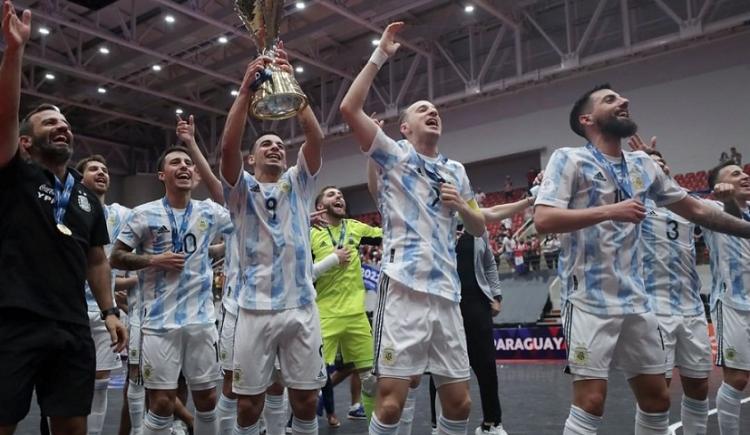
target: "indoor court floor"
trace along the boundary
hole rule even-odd
[[[563,425],[568,413],[570,396],[570,377],[563,373],[563,365],[559,363],[499,363],[497,367],[504,425],[509,435],[548,435],[561,434]],[[633,434],[634,402],[626,381],[621,373],[614,371],[611,376],[604,421],[599,433],[609,435],[626,435]],[[335,390],[338,415],[343,424],[337,429],[329,429],[324,419],[320,419],[320,434],[367,435],[367,423],[363,421],[352,421],[345,418],[349,400],[348,385],[342,384]],[[122,377],[119,373],[113,380],[108,394],[109,407],[103,435],[117,435],[122,397]],[[431,431],[428,398],[427,378],[423,378],[418,397],[412,435],[429,435]],[[34,402],[29,415],[18,427],[17,435],[38,435],[39,411]],[[472,378],[471,391],[473,403],[468,435],[473,435],[474,428],[481,422],[481,412],[477,382]],[[679,404],[681,393],[678,382],[671,389],[673,403],[670,421],[675,427],[680,421]],[[750,434],[750,393],[746,391],[743,402],[741,428],[745,428],[742,434]],[[721,381],[721,372],[715,368],[710,379],[710,408],[714,410],[716,391]],[[716,414],[709,416],[708,434],[719,435]],[[676,434],[682,434],[681,430],[677,429]]]

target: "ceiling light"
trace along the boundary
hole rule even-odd
[[[38,31],[41,35],[45,35],[45,36],[50,34],[50,30],[48,28],[44,27],[39,27]]]
[[[379,45],[379,39],[372,39],[372,41],[371,42],[373,46],[375,46]]]
[[[98,93],[101,94],[106,94],[107,92],[107,90],[105,88],[101,87],[100,86],[97,90]]]
[[[110,53],[110,50],[106,47],[103,46],[99,48],[99,52],[102,54],[106,55]]]
[[[152,70],[157,72],[162,70],[162,67],[160,65],[156,64],[152,66]]]
[[[220,36],[218,39],[218,41],[220,44],[224,44],[228,43],[228,38],[225,36]]]
[[[464,7],[464,11],[467,13],[473,13],[475,8],[473,5],[469,4]]]
[[[181,108],[177,108],[175,111],[176,114],[180,115],[184,113],[184,112]]]
[[[299,73],[303,73],[304,71],[304,70],[303,66],[297,66],[295,69],[296,72]]]
[[[53,80],[55,79],[55,75],[51,73],[46,73],[45,75],[45,79],[49,80]]]
[[[306,6],[304,2],[300,1],[299,1],[295,3],[296,9],[301,10],[305,8]]]
[[[169,23],[170,24],[174,23],[176,21],[174,16],[172,15],[166,15],[164,18],[165,22]]]
[[[239,96],[239,91],[235,89],[234,89],[230,91],[231,96],[236,97],[238,94]]]

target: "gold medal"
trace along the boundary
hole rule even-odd
[[[65,225],[62,223],[58,223],[56,226],[59,232],[66,236],[70,236],[72,235],[72,231]]]

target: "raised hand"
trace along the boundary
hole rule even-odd
[[[177,119],[178,121],[176,129],[176,133],[179,140],[186,144],[190,143],[194,140],[195,136],[195,132],[194,115],[189,115],[187,122],[181,118],[180,115],[177,115]]]
[[[628,143],[632,151],[642,151],[647,152],[652,151],[656,149],[656,136],[653,136],[650,141],[650,144],[646,144],[638,134],[635,134],[628,139]]]
[[[383,50],[388,56],[394,55],[401,45],[395,40],[397,33],[401,31],[404,26],[404,22],[395,22],[388,25],[381,36],[379,43],[379,48]]]
[[[374,112],[370,115],[370,119],[374,122],[377,127],[382,129],[382,128],[384,124],[384,120],[379,120],[376,116],[376,112]]]
[[[631,199],[608,206],[611,208],[609,215],[611,220],[620,222],[639,223],[646,217],[646,208],[640,201]]]
[[[14,6],[10,0],[3,1],[3,9],[2,30],[5,42],[8,50],[14,50],[23,48],[29,39],[31,30],[31,11],[27,9],[23,12],[21,20],[18,18]]]
[[[251,88],[252,83],[256,80],[257,75],[268,66],[267,65],[273,62],[273,61],[269,56],[260,56],[249,63],[246,70],[240,89],[240,94],[245,93],[255,93]]]
[[[274,60],[274,64],[280,69],[294,76],[294,70],[289,61],[288,54],[284,47],[283,41],[280,41],[275,51],[276,55]]]

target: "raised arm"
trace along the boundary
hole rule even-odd
[[[691,196],[686,196],[685,198],[667,206],[668,209],[677,214],[700,226],[710,230],[744,238],[750,238],[750,222],[735,217],[712,205],[705,201],[697,199]]]
[[[400,46],[395,40],[395,36],[404,26],[404,22],[393,22],[385,29],[378,45],[370,59],[354,81],[341,102],[340,109],[345,122],[349,125],[363,152],[368,151],[376,135],[378,128],[363,110],[366,99],[375,77],[385,61],[397,51]]]
[[[18,149],[18,137],[20,96],[23,53],[30,34],[31,10],[23,11],[22,19],[19,19],[11,1],[5,0],[3,4],[2,30],[6,47],[0,67],[0,168],[4,167],[13,159]]]
[[[569,209],[538,204],[535,208],[534,215],[534,223],[538,232],[544,234],[573,232],[609,220],[634,223],[639,223],[645,218],[646,210],[643,204],[638,201],[630,199],[619,203],[582,209]]]
[[[176,133],[179,140],[184,143],[190,152],[190,156],[193,161],[198,172],[205,183],[212,200],[220,204],[224,204],[224,198],[222,186],[220,181],[212,171],[210,166],[207,160],[202,153],[195,139],[195,131],[194,116],[190,114],[187,121],[183,120],[178,114],[177,116],[178,121],[176,129]]]
[[[262,56],[254,60],[248,64],[241,86],[227,117],[221,141],[222,153],[221,166],[221,173],[223,178],[232,185],[236,185],[242,169],[243,163],[241,148],[241,143],[244,133],[249,109],[253,94],[250,85],[254,81],[256,73],[264,69],[265,65],[271,62],[270,58]]]

